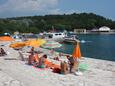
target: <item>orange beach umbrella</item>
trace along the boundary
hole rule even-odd
[[[8,36],[1,36],[0,39],[0,41],[13,41],[14,39],[12,37]]]
[[[73,54],[72,53],[73,58],[81,58],[81,54],[79,42],[78,42],[74,49]]]
[[[44,44],[46,41],[42,39],[39,39],[35,40],[31,40],[24,42],[19,42],[11,44],[10,47],[14,48],[18,48],[26,46],[31,46],[36,48]]]
[[[20,48],[25,46],[26,44],[23,42],[19,42],[11,44],[10,43],[10,47],[15,48]]]

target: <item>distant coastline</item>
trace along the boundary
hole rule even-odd
[[[97,31],[87,30],[84,32],[74,32],[74,34],[115,34],[115,30],[105,31]]]

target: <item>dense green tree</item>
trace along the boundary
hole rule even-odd
[[[115,29],[115,21],[113,21],[110,19],[105,18],[101,16],[91,13],[82,13],[78,14],[74,13],[72,14],[65,15],[67,14],[61,15],[52,15],[38,16],[34,16],[22,17],[8,18],[4,19],[0,19],[0,33],[8,32],[12,33],[16,31],[23,32],[29,32],[38,33],[42,31],[42,32],[44,31],[48,31],[54,29],[57,31],[63,30],[65,29],[69,31],[70,31],[76,28],[81,29],[81,28],[85,28],[91,30],[93,28],[98,28],[102,26],[107,26],[111,28],[111,29]]]

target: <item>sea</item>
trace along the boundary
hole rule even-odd
[[[114,61],[115,61],[115,34],[81,34],[77,35],[80,41],[80,47],[82,56],[85,57],[99,59]],[[75,46],[75,44],[71,43],[62,43],[62,46],[59,48],[54,49],[59,52],[70,54],[72,54]]]

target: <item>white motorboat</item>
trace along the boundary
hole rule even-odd
[[[64,42],[78,42],[79,41],[77,36],[76,35],[72,35],[64,38]]]
[[[43,34],[43,38],[47,39],[45,40],[50,40],[61,41],[67,36],[66,33],[62,32],[48,32],[50,33],[45,33]]]

